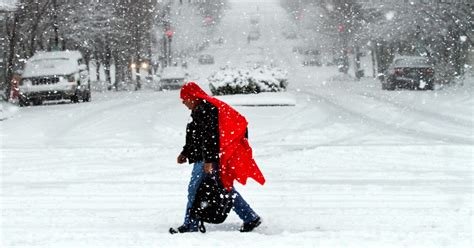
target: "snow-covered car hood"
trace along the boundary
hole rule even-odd
[[[66,75],[71,74],[79,70],[78,69],[77,63],[73,60],[66,58],[46,58],[42,59],[37,59],[28,61],[25,67],[24,73],[23,73],[22,77],[26,78],[31,77],[45,76],[54,75]]]

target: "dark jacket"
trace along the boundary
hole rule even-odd
[[[204,101],[193,109],[191,115],[192,121],[187,124],[186,135],[186,143],[181,154],[188,158],[189,163],[193,163],[201,161],[208,163],[219,163],[219,137],[218,114],[218,109],[213,105],[206,101]]]

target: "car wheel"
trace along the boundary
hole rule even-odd
[[[386,83],[382,83],[382,90],[388,90],[392,91],[395,90],[395,87],[390,84]]]
[[[38,106],[38,105],[42,105],[42,99],[40,98],[35,99],[33,101],[33,105]]]
[[[90,90],[88,90],[84,92],[83,101],[84,102],[90,102],[91,100],[91,94]]]
[[[27,100],[23,98],[20,98],[19,101],[19,106],[22,107],[29,106],[30,104],[31,103]]]
[[[72,96],[71,97],[71,102],[74,103],[79,103],[79,97],[76,91],[76,94]]]
[[[434,90],[434,83],[433,82],[429,82],[425,87],[425,90]]]
[[[395,90],[395,86],[391,85],[388,85],[386,89],[386,90],[393,91]]]

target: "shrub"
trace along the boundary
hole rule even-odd
[[[208,78],[210,85],[210,89],[213,95],[249,94],[253,94],[263,92],[274,92],[285,91],[288,84],[287,73],[279,68],[271,67],[259,67],[252,69],[242,69],[228,68],[226,67],[216,72]]]

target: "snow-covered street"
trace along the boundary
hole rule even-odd
[[[453,85],[431,91],[381,91],[380,81],[367,77],[357,81],[338,72],[336,67],[301,67],[301,58],[291,51],[298,41],[281,39],[281,27],[287,25],[288,18],[285,11],[274,1],[260,2],[258,10],[261,20],[261,39],[248,43],[247,37],[249,18],[258,7],[250,1],[242,2],[234,0],[226,11],[218,31],[227,41],[223,44],[212,44],[205,52],[215,56],[216,65],[199,65],[192,61],[188,67],[194,80],[208,91],[207,77],[223,65],[238,66],[260,61],[277,65],[288,71],[289,81],[288,92],[261,95],[268,101],[294,101],[296,106],[240,106],[240,95],[220,97],[234,106],[249,120],[249,136],[255,158],[267,181],[263,187],[252,181],[245,186],[238,184],[237,188],[264,221],[253,233],[240,233],[238,229],[242,223],[233,211],[223,225],[207,225],[207,233],[169,235],[168,229],[182,224],[185,209],[187,188],[191,165],[177,165],[176,158],[184,144],[189,112],[182,104],[177,91],[93,92],[92,102],[75,104],[49,104],[10,110],[9,118],[0,122],[0,150],[1,192],[0,247],[223,247],[446,247],[461,248],[473,246],[474,90],[474,77],[467,77],[463,85]]]

